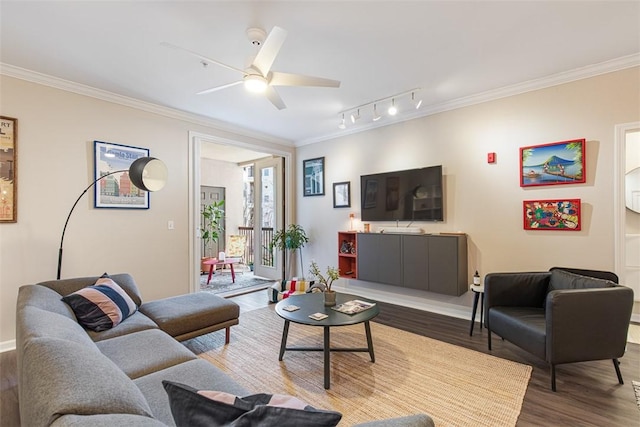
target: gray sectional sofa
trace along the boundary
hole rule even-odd
[[[231,302],[222,303],[215,313],[223,313],[221,317],[203,316],[196,303],[196,313],[188,314],[191,305],[185,296],[143,303],[133,278],[128,273],[110,276],[133,300],[140,308],[126,320],[111,329],[101,332],[88,331],[79,324],[71,308],[60,298],[95,283],[98,277],[68,279],[23,286],[19,290],[17,305],[17,324],[16,345],[19,381],[19,398],[21,421],[23,426],[147,426],[175,425],[162,381],[167,380],[186,384],[197,389],[213,389],[241,396],[250,393],[216,367],[199,358],[176,340],[226,328],[228,337],[230,325],[238,323],[238,306]],[[426,414],[364,424],[368,426],[433,426],[433,422]],[[209,294],[211,303],[227,300]],[[177,315],[185,316],[182,321]]]

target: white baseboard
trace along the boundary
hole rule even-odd
[[[0,353],[8,351],[15,350],[16,346],[16,341],[14,340],[9,340],[11,341],[0,342]]]

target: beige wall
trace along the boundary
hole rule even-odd
[[[0,224],[0,347],[9,345],[15,334],[15,303],[19,286],[55,278],[60,234],[67,214],[77,196],[93,179],[93,141],[97,140],[148,148],[152,155],[163,160],[169,168],[169,182],[161,192],[150,194],[150,210],[94,209],[90,194],[82,199],[74,212],[65,237],[62,277],[99,275],[105,272],[129,272],[136,278],[145,301],[189,292],[188,231],[188,132],[193,131],[289,152],[294,152],[292,148],[237,135],[210,127],[195,124],[5,76],[0,76],[0,114],[18,119],[18,222],[14,224]],[[175,230],[167,230],[167,220],[175,221]]]
[[[469,237],[469,274],[478,269],[482,275],[490,272],[509,271],[546,270],[554,265],[614,270],[613,178],[614,125],[640,120],[640,68],[633,68],[405,122],[300,148],[297,155],[300,160],[325,155],[327,196],[298,198],[297,218],[311,236],[311,242],[305,249],[305,259],[316,259],[320,265],[336,265],[337,231],[349,228],[348,212],[355,212],[360,217],[360,175],[440,164],[444,166],[446,200],[445,223],[413,223],[428,232],[466,232]],[[587,182],[583,184],[520,188],[519,183],[519,147],[567,140],[586,137]],[[522,200],[539,199],[582,198],[582,232],[523,231]],[[332,182],[350,181],[352,185],[352,209],[332,209]],[[497,153],[497,164],[486,164],[487,152]],[[468,306],[470,298],[466,295],[450,302]],[[301,181],[297,180],[297,195],[302,193]],[[395,224],[375,223],[374,227]]]

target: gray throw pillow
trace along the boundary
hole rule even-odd
[[[200,391],[186,385],[164,380],[163,385],[169,397],[170,407],[175,422],[178,427],[188,426],[193,427],[248,427],[252,426],[269,427],[332,427],[337,425],[342,416],[339,412],[320,410],[314,408],[297,399],[290,396],[266,394],[257,394],[243,397],[239,397],[222,392],[210,391]]]

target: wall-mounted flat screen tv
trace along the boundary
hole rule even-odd
[[[367,175],[362,175],[360,179],[361,187],[361,216],[363,221],[444,221],[444,210],[442,165],[423,168]]]

